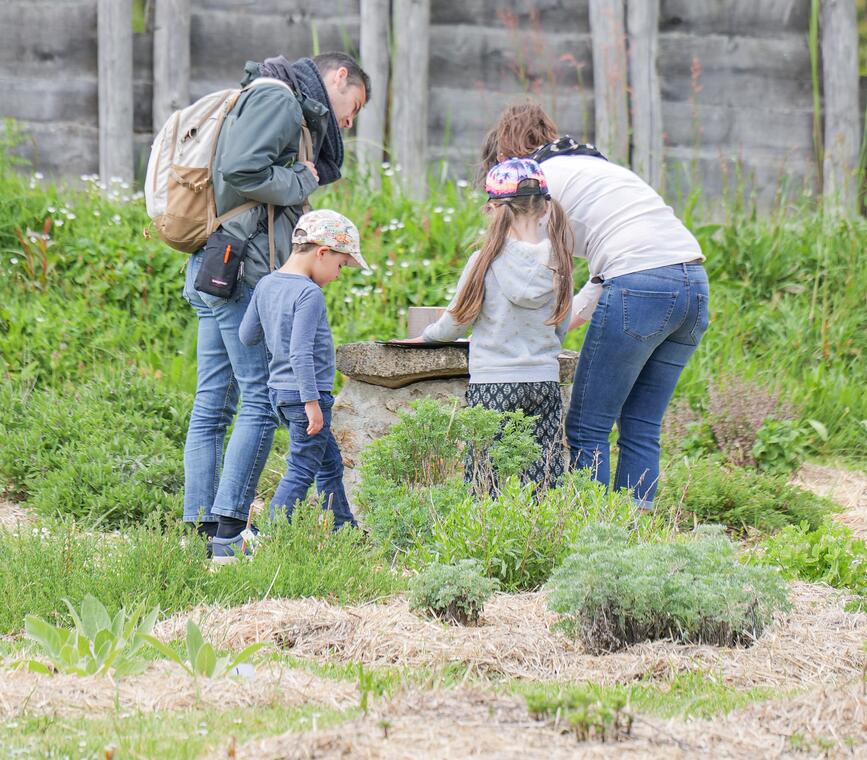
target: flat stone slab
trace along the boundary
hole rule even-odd
[[[443,379],[468,377],[468,352],[465,348],[448,346],[436,348],[400,348],[373,342],[342,344],[336,351],[336,368],[347,377],[373,385],[396,389],[423,380]],[[560,355],[560,383],[571,383],[577,363],[578,352],[564,350]]]

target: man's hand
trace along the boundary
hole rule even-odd
[[[307,167],[317,181],[319,181],[319,176],[314,164],[309,161],[302,161],[303,165]]]
[[[323,427],[324,423],[322,412],[318,400],[314,400],[305,402],[305,412],[308,419],[308,425],[307,432],[308,436],[313,436],[320,432]]]

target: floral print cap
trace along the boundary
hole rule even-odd
[[[336,252],[348,254],[358,267],[369,271],[369,267],[361,254],[360,247],[360,236],[357,228],[352,221],[335,211],[327,209],[317,209],[304,214],[298,221],[292,235],[292,244],[315,244],[325,246]]]
[[[492,167],[486,177],[486,191],[490,200],[504,199],[537,194],[549,197],[549,192],[546,180],[541,167],[536,161],[526,158],[510,158]],[[538,188],[534,187],[519,188],[521,181],[533,179],[539,182]]]

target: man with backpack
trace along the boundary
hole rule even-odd
[[[338,180],[345,153],[340,129],[349,129],[370,95],[370,79],[352,57],[337,51],[291,62],[281,56],[247,64],[241,92],[223,121],[211,160],[210,180],[219,230],[210,236],[208,244],[190,256],[183,293],[198,315],[197,386],[184,453],[185,479],[184,520],[209,537],[234,538],[244,530],[256,487],[271,447],[276,423],[268,396],[268,358],[264,344],[244,346],[238,336],[239,327],[257,281],[289,259],[293,227],[307,206],[307,197],[318,187]],[[222,281],[213,272],[232,261],[232,248],[244,250],[235,270]],[[231,294],[216,295],[203,284],[203,277]],[[174,172],[177,184],[195,188]],[[234,418],[234,426],[224,452],[226,433]],[[214,240],[222,247],[214,258]],[[215,552],[228,543],[221,541],[214,545]],[[242,406],[235,418],[239,398]]]

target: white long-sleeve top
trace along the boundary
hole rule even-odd
[[[600,276],[606,280],[629,273],[705,258],[697,241],[655,190],[629,169],[592,156],[560,156],[543,161],[542,166],[552,197],[560,203],[569,219],[575,238],[574,255],[588,260],[589,280],[573,299],[573,313],[589,320],[602,292],[602,284],[590,282],[594,276]]]

